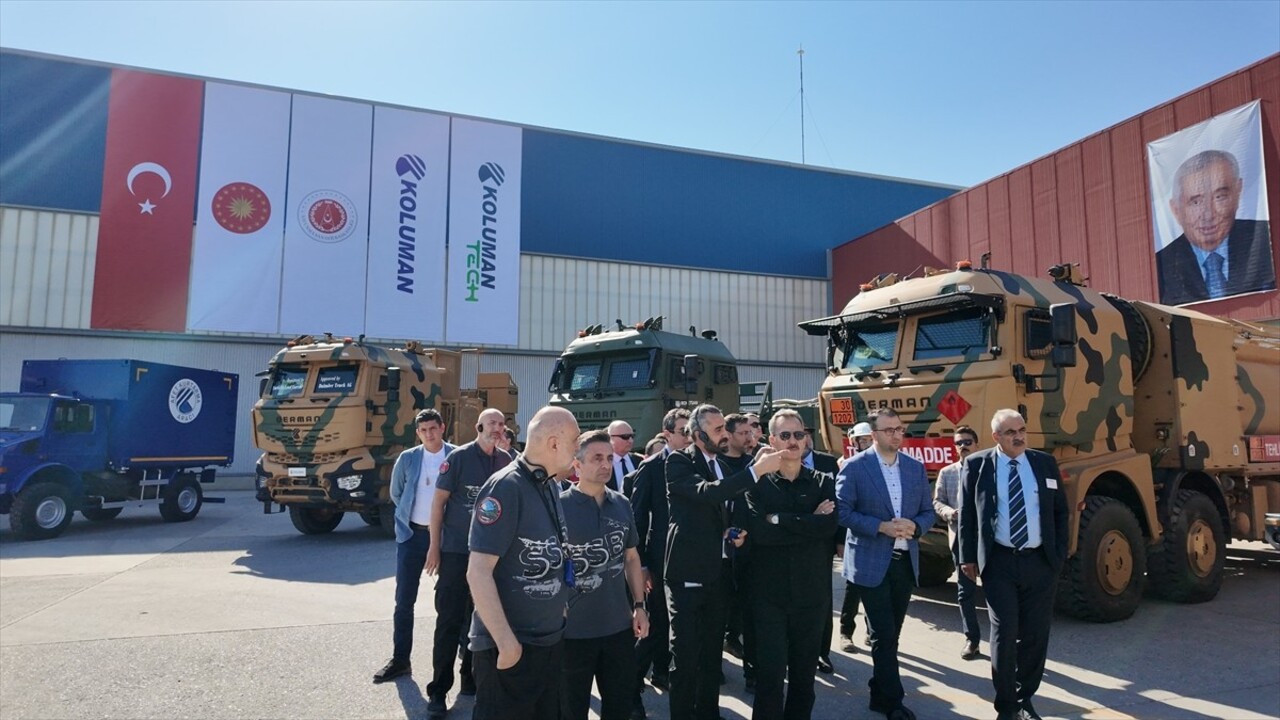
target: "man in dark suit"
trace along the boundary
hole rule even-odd
[[[643,461],[637,471],[625,479],[633,488],[632,505],[639,537],[638,551],[647,588],[646,606],[649,612],[650,632],[635,644],[637,674],[632,714],[633,720],[639,720],[647,716],[640,697],[645,675],[652,664],[652,685],[665,691],[670,687],[669,621],[663,567],[669,518],[665,472],[666,459],[671,453],[683,450],[690,442],[687,426],[690,414],[687,409],[677,408],[667,412],[662,421],[662,433],[667,446],[657,454]]]
[[[928,481],[923,464],[900,451],[906,428],[893,410],[881,407],[866,418],[873,428],[873,448],[852,458],[839,473],[835,487],[840,524],[849,529],[843,561],[843,577],[858,586],[870,633],[874,676],[869,680],[871,711],[886,714],[889,720],[914,720],[916,715],[903,704],[904,692],[899,671],[897,655],[899,637],[912,590],[918,584],[919,568],[918,538],[934,524],[935,518]]]
[[[1184,233],[1156,253],[1162,304],[1175,305],[1277,288],[1268,221],[1235,219],[1243,185],[1236,158],[1229,152],[1208,149],[1184,161],[1174,177],[1174,194],[1168,204]]]
[[[974,453],[965,460],[961,485],[959,533],[961,570],[971,581],[981,576],[989,611],[992,673],[998,720],[1040,720],[1031,702],[1044,673],[1055,585],[1069,545],[1068,512],[1057,463],[1050,454],[1026,448],[1026,422],[1016,410],[997,410],[991,421],[995,448]]]
[[[813,449],[814,428],[805,428],[807,451],[802,460],[804,467],[814,471],[824,486],[834,486],[835,477],[839,469],[838,459],[833,455]],[[829,605],[825,614],[823,635],[824,641],[821,646],[816,670],[825,674],[831,674],[835,670],[830,658],[831,645],[835,628],[832,611],[830,594],[828,592],[827,601]],[[832,549],[833,557],[844,542],[845,529],[837,525],[837,533],[833,536]]]
[[[629,498],[633,489],[625,484],[625,477],[635,471],[643,460],[641,456],[632,452],[635,434],[629,423],[620,420],[610,423],[607,428],[613,453],[611,459],[613,467],[612,475],[607,485],[609,489],[623,493]]]
[[[713,405],[696,406],[690,420],[694,445],[681,452],[672,452],[665,464],[670,517],[665,558],[666,581],[671,619],[673,666],[670,698],[672,720],[714,720],[719,717],[718,704],[721,653],[726,601],[723,584],[721,560],[727,556],[726,542],[740,546],[746,537],[729,540],[725,502],[754,488],[760,478],[779,469],[782,454],[771,448],[763,448],[752,464],[737,472],[730,472],[716,456],[728,447],[728,433],[723,414]]]

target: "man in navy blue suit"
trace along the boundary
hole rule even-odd
[[[867,419],[873,430],[873,451],[863,452],[851,459],[838,474],[836,493],[840,525],[848,528],[843,566],[843,578],[858,586],[869,629],[874,672],[870,682],[870,710],[885,714],[889,720],[914,720],[915,714],[903,704],[904,692],[899,671],[897,653],[899,638],[912,590],[918,583],[919,563],[918,538],[934,524],[935,518],[927,477],[922,463],[899,451],[906,429],[897,414],[886,407],[872,412]]]

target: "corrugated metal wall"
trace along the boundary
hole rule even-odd
[[[0,325],[15,325],[57,328],[83,328],[88,326],[95,264],[98,224],[97,215],[50,212],[0,206]]]
[[[991,251],[993,267],[1028,275],[1042,275],[1048,266],[1061,262],[1079,262],[1092,287],[1126,297],[1156,301],[1158,297],[1145,144],[1256,99],[1262,100],[1263,150],[1267,176],[1273,248],[1279,231],[1275,216],[1280,207],[1280,55],[1275,55],[1040,159],[935,204],[832,250],[834,307],[841,308],[857,292],[859,284],[882,272],[908,273],[922,264],[945,268],[964,258],[977,262],[983,253]],[[1280,318],[1280,292],[1272,291],[1196,305],[1203,312],[1249,320]]]

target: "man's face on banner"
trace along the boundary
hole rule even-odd
[[[1189,241],[1202,250],[1209,251],[1216,249],[1229,233],[1235,220],[1243,184],[1241,179],[1235,177],[1229,164],[1225,162],[1214,162],[1202,170],[1187,174],[1181,184],[1180,193],[1170,200],[1170,207]]]

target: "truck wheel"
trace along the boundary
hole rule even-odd
[[[114,508],[82,508],[80,512],[87,520],[95,522],[103,522],[111,520],[115,518],[121,514],[123,508],[118,507]]]
[[[160,512],[165,522],[179,522],[188,521],[196,517],[203,504],[203,496],[201,487],[196,479],[184,473],[180,473],[165,487],[160,508]]]
[[[375,507],[371,509],[360,512],[360,517],[367,525],[376,527],[381,525],[380,508]]]
[[[1094,622],[1111,622],[1128,618],[1136,611],[1145,587],[1146,555],[1140,526],[1131,510],[1117,499],[1099,496],[1089,497],[1080,518],[1077,553],[1066,561],[1058,592],[1057,606],[1069,615]]]
[[[304,534],[312,535],[328,533],[334,530],[340,523],[344,515],[343,511],[324,508],[309,508],[294,506],[289,506],[289,512],[291,521],[297,530]]]
[[[1221,517],[1213,501],[1202,493],[1192,490],[1180,490],[1174,498],[1169,509],[1168,523],[1162,541],[1161,552],[1153,553],[1151,569],[1153,588],[1158,595],[1175,602],[1196,603],[1211,600],[1217,595],[1222,583],[1227,541]]]
[[[60,483],[52,482],[39,482],[26,487],[15,498],[12,505],[10,523],[14,532],[23,539],[32,540],[53,538],[61,534],[71,522],[73,513],[70,490]]]

